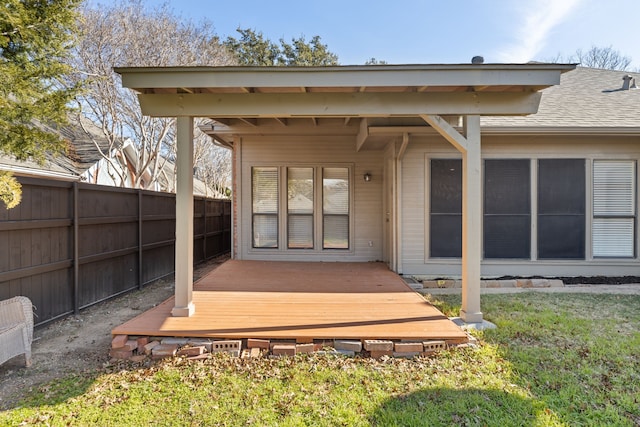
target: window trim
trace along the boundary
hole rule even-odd
[[[315,230],[316,226],[317,207],[316,198],[316,188],[317,184],[316,175],[316,167],[284,166],[286,177],[286,190],[287,194],[286,199],[286,242],[287,250],[303,251],[304,250],[311,250],[315,249],[316,243],[316,234]],[[311,169],[312,189],[312,212],[309,214],[296,213],[294,214],[290,213],[289,204],[289,187],[290,169]],[[293,217],[311,217],[311,247],[296,247],[291,245],[290,218]]]
[[[590,182],[591,180],[591,196],[590,205],[591,209],[589,233],[591,237],[590,243],[591,259],[596,260],[632,260],[637,259],[638,253],[638,161],[634,159],[597,158],[592,160]],[[633,212],[630,214],[616,214],[610,215],[596,214],[595,204],[596,178],[595,164],[599,162],[622,163],[631,163],[633,169],[631,177],[632,179],[632,187],[631,192]],[[627,256],[617,255],[596,255],[594,237],[595,233],[594,226],[597,220],[620,220],[622,219],[631,220],[631,225],[633,229],[631,238],[632,254]]]
[[[251,222],[251,234],[250,232],[251,249],[259,251],[272,250],[278,249],[280,246],[280,216],[279,201],[281,194],[279,186],[280,176],[280,169],[272,166],[251,166]],[[264,168],[262,169],[272,168],[276,168],[276,213],[256,213],[254,210],[254,205],[255,189],[253,184],[254,172],[256,168]],[[257,216],[266,217],[276,217],[276,247],[268,247],[255,246],[255,219]]]
[[[356,165],[351,162],[344,163],[332,162],[323,163],[297,162],[254,162],[243,167],[243,176],[248,177],[248,192],[250,197],[242,199],[249,203],[249,217],[242,222],[248,226],[248,232],[243,234],[243,240],[247,243],[241,251],[248,256],[270,254],[274,255],[280,254],[320,256],[335,256],[354,255],[356,251],[355,238],[355,175]],[[347,168],[349,172],[349,210],[348,239],[349,249],[322,248],[323,235],[322,224],[322,168]],[[314,248],[288,248],[288,237],[287,192],[281,190],[287,188],[287,171],[289,167],[296,168],[314,168],[314,228],[313,232]],[[275,248],[259,248],[253,247],[253,216],[252,207],[253,195],[252,170],[257,167],[271,167],[278,168],[278,191],[279,195],[278,204],[278,234],[279,246]],[[244,206],[242,211],[247,212]]]

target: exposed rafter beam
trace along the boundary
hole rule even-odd
[[[274,117],[273,119],[277,122],[283,126],[287,127],[287,119],[283,118]]]
[[[209,118],[216,122],[226,126],[230,126],[231,125],[231,121],[230,119],[216,118]]]
[[[406,131],[402,136],[402,142],[398,152],[397,159],[402,160],[408,146],[409,140],[409,135]]]
[[[360,151],[367,139],[369,135],[369,132],[368,119],[364,118],[360,121],[359,131],[356,137],[356,152]]]
[[[420,115],[420,117],[437,131],[448,141],[457,148],[460,152],[465,153],[468,149],[468,140],[462,135],[446,121],[437,115],[426,115]]]
[[[344,118],[344,124],[346,127],[349,123],[352,117],[351,117],[348,116]]]
[[[512,93],[472,92],[440,93],[370,93],[330,93],[270,94],[264,93],[242,94],[138,94],[143,114],[153,116],[243,117],[289,117],[384,116],[416,116],[422,114],[461,115],[525,115],[537,112],[542,93],[516,92]]]
[[[254,127],[257,126],[257,119],[253,118],[249,118],[239,117],[239,120]]]

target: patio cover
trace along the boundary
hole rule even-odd
[[[360,150],[375,142],[368,121],[378,118],[419,119],[439,133],[461,153],[463,162],[463,210],[462,301],[461,317],[469,323],[482,322],[482,313],[480,307],[481,211],[481,145],[480,116],[485,115],[529,115],[537,112],[543,89],[560,83],[560,75],[575,68],[574,64],[444,64],[312,67],[205,67],[115,68],[121,74],[123,86],[137,91],[143,115],[177,118],[177,145],[176,280],[174,316],[190,316],[195,310],[192,301],[193,184],[190,175],[193,169],[193,117],[208,117],[223,125],[232,125],[239,122],[255,127],[267,121],[286,128],[291,120],[306,119],[316,125],[320,119],[340,119],[346,124],[355,120],[360,122],[354,141],[354,150]],[[233,146],[233,131],[217,133],[212,130],[222,144]],[[398,127],[405,148],[415,127]],[[462,117],[462,127],[452,126],[456,118]],[[397,155],[397,161],[402,162],[403,148]]]

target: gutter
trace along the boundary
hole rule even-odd
[[[81,177],[77,175],[60,172],[51,171],[34,169],[26,167],[4,165],[0,164],[0,170],[11,172],[17,176],[26,177],[43,178],[47,178],[55,180],[73,182],[77,182],[81,181]]]

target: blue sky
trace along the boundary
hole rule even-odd
[[[394,64],[427,63],[468,63],[474,55],[483,55],[486,62],[526,62],[532,60],[547,60],[559,54],[572,54],[579,48],[586,50],[595,45],[602,47],[610,46],[633,59],[632,69],[640,67],[640,1],[636,0],[359,0],[326,0],[316,1],[294,0],[239,0],[231,1],[169,0],[170,7],[179,15],[186,19],[210,19],[221,39],[234,34],[237,27],[256,29],[275,42],[282,37],[287,40],[304,35],[308,40],[316,34],[337,55],[341,64],[362,64],[371,57]],[[164,4],[165,0],[143,0],[150,5]]]

